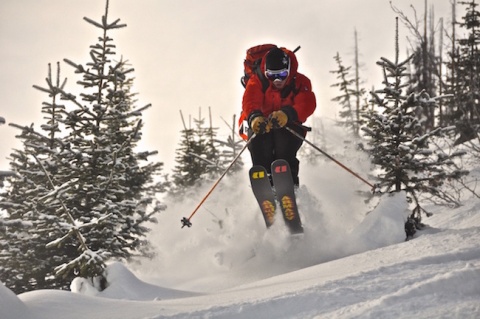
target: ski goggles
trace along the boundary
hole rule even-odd
[[[289,70],[287,69],[284,69],[280,70],[267,70],[265,71],[265,75],[268,79],[272,81],[277,80],[283,81],[287,78],[289,74]]]

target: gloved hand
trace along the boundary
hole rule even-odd
[[[284,111],[280,110],[279,111],[275,111],[271,113],[270,117],[269,117],[272,128],[275,129],[284,127],[288,122],[289,119],[287,115]]]
[[[271,130],[271,125],[269,121],[263,116],[257,116],[251,120],[250,126],[254,133],[257,134],[262,134],[267,133]]]

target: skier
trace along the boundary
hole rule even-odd
[[[270,177],[272,162],[278,159],[285,159],[290,166],[294,185],[298,187],[299,160],[297,158],[297,153],[303,141],[284,128],[287,126],[305,137],[307,132],[302,125],[314,111],[316,107],[316,100],[312,89],[310,80],[304,75],[297,72],[298,64],[295,54],[288,49],[274,47],[261,59],[260,70],[247,81],[242,103],[242,111],[246,116],[249,125],[248,138],[254,133],[258,135],[253,139],[248,147],[251,155],[253,165],[259,165],[265,167]],[[263,90],[263,83],[268,80],[268,86]]]

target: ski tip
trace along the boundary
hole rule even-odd
[[[297,240],[303,239],[305,235],[304,234],[303,230],[300,232],[292,233],[290,236],[292,239]]]

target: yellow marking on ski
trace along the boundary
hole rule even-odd
[[[255,179],[260,179],[265,177],[265,172],[263,171],[259,171],[257,172],[253,172],[252,174],[252,178]]]
[[[283,196],[281,201],[282,207],[284,211],[285,218],[288,220],[293,220],[295,217],[295,205],[293,200],[290,196],[286,195],[284,196]]]
[[[268,200],[264,200],[262,203],[262,205],[263,211],[266,217],[269,224],[273,224],[275,211],[275,207],[272,202]]]

